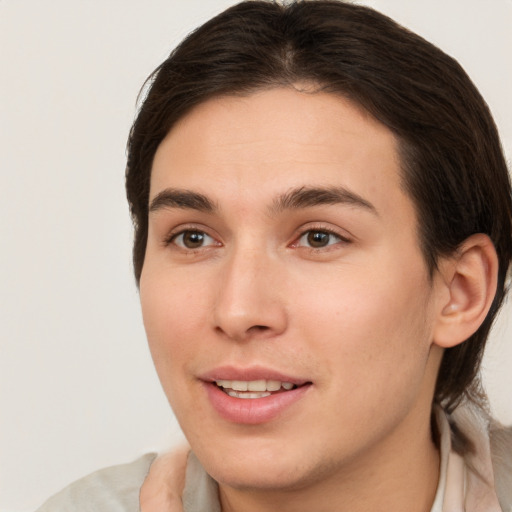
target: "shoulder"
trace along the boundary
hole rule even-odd
[[[139,512],[139,496],[140,488],[156,455],[151,453],[145,455],[130,463],[108,467],[95,472],[71,484],[45,502],[36,512],[62,512],[72,510],[76,512],[100,512],[104,511],[113,512]]]
[[[497,425],[493,425],[490,430],[490,441],[495,482],[496,491],[501,505],[503,509],[509,510],[508,507],[512,507],[512,426],[506,427]]]

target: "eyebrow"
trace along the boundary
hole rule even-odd
[[[334,205],[343,204],[353,206],[364,209],[378,216],[378,212],[374,205],[359,195],[344,187],[309,187],[303,186],[291,190],[277,198],[273,203],[270,210],[274,215],[286,210],[292,210],[325,205]]]
[[[378,216],[377,210],[371,203],[355,193],[343,187],[310,187],[302,186],[291,190],[277,197],[273,202],[270,208],[271,215],[276,215],[287,210],[294,210],[315,207],[315,206],[343,204],[362,208]],[[168,208],[187,209],[210,213],[216,212],[218,208],[214,201],[203,194],[183,189],[167,188],[156,195],[150,204],[149,211],[154,212]]]
[[[155,212],[164,209],[169,208],[188,209],[200,211],[208,213],[213,213],[218,209],[214,202],[205,195],[187,190],[167,188],[156,195],[150,204],[149,209],[150,212]]]

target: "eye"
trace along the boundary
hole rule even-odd
[[[309,230],[302,234],[297,243],[297,246],[305,246],[316,249],[319,249],[342,242],[347,242],[349,241],[334,233],[326,230]]]
[[[170,242],[184,249],[198,249],[204,247],[215,245],[218,245],[216,241],[210,236],[204,232],[196,230],[186,230],[172,236]]]

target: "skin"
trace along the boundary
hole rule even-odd
[[[170,403],[192,447],[206,469],[219,483],[223,511],[359,511],[378,510],[429,511],[437,488],[439,457],[431,438],[430,418],[433,389],[443,349],[434,342],[440,316],[451,297],[438,271],[430,281],[417,236],[417,221],[413,204],[401,187],[396,140],[388,129],[344,99],[325,93],[304,93],[291,88],[276,88],[247,96],[215,98],[198,106],[174,127],[156,151],[152,172],[150,202],[170,188],[204,194],[216,208],[212,211],[160,203],[150,212],[147,250],[140,285],[144,323],[157,372]],[[243,367],[256,365],[311,381],[307,394],[270,421],[254,425],[237,424],[221,417],[212,407],[200,377],[220,365]],[[349,202],[276,208],[276,199],[299,187],[343,187],[352,194]],[[202,245],[187,247],[186,231],[203,232]],[[327,244],[311,248],[311,232]]]

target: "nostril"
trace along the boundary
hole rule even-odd
[[[229,337],[230,339],[242,341],[243,340],[250,339],[254,337],[258,338],[261,335],[265,336],[273,330],[270,326],[262,325],[253,325],[248,328],[244,328],[240,326],[222,326],[220,325],[215,327],[216,333],[225,336]]]
[[[268,326],[260,325],[256,325],[249,329],[249,330],[264,331],[268,330],[269,328]]]

